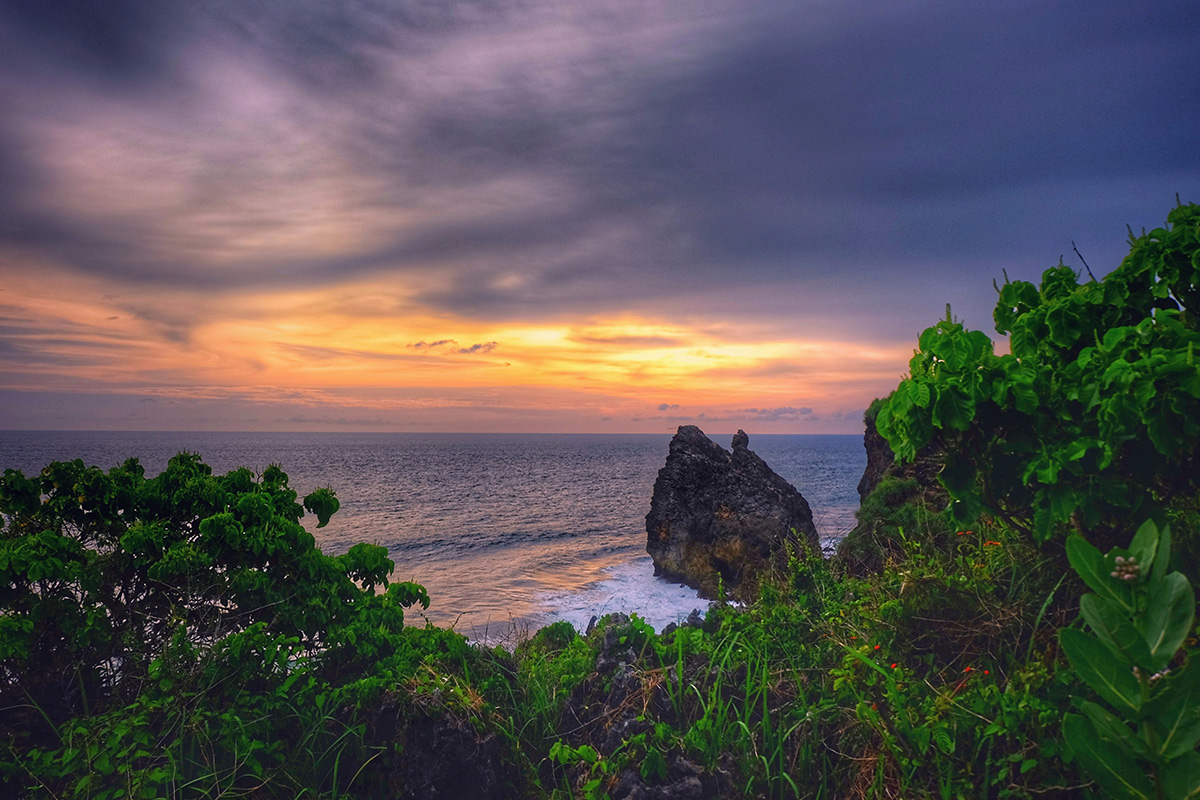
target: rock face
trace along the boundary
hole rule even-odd
[[[857,488],[860,499],[860,503],[866,499],[896,460],[888,443],[875,427],[875,415],[868,413],[865,423],[865,428],[863,440],[867,458],[866,466]]]
[[[857,525],[839,543],[835,557],[849,574],[860,577],[878,572],[889,559],[902,553],[902,542],[895,534],[903,526],[909,526],[908,536],[916,535],[910,524],[913,513],[923,521],[920,534],[933,535],[942,526],[940,512],[946,508],[949,498],[937,477],[944,460],[944,447],[938,439],[920,451],[912,462],[898,464],[889,445],[874,425],[882,401],[876,400],[864,415],[865,430],[863,439],[868,463],[859,484],[860,506]]]
[[[820,551],[809,504],[796,489],[773,472],[760,457],[748,449],[748,436],[740,429],[733,438],[731,453],[709,440],[697,426],[681,426],[670,444],[668,457],[656,480],[650,510],[646,517],[647,549],[654,562],[656,573],[691,585],[710,598],[716,594],[718,574],[728,590],[751,589],[774,555],[782,554],[788,541]]]

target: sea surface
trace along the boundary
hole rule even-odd
[[[670,435],[528,434],[109,432],[7,432],[0,432],[0,469],[15,468],[33,476],[50,461],[77,459],[108,469],[135,455],[153,476],[179,451],[197,452],[218,473],[245,466],[259,472],[272,463],[280,464],[301,497],[319,486],[333,486],[342,507],[322,530],[309,515],[304,520],[325,553],[340,554],[359,541],[385,545],[397,566],[393,578],[425,584],[433,603],[424,616],[478,640],[502,641],[563,618],[584,629],[592,617],[615,611],[636,612],[658,629],[708,605],[691,589],[655,577],[646,545],[645,522],[656,476],[667,456]],[[861,435],[751,435],[749,447],[807,498],[824,545],[831,546],[853,526],[858,502],[856,487],[866,463]],[[709,435],[727,450],[732,435]],[[419,619],[419,609],[408,611],[409,622]]]

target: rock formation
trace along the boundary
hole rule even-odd
[[[877,406],[873,405],[864,418],[865,427],[863,441],[867,457],[867,463],[857,488],[860,499],[860,503],[866,499],[882,479],[889,468],[893,466],[895,459],[893,452],[885,439],[876,429],[875,422]]]
[[[875,400],[864,415],[865,430],[863,440],[868,462],[858,486],[860,505],[857,525],[839,543],[835,557],[851,575],[862,576],[876,572],[893,556],[899,557],[903,547],[897,536],[900,529],[906,527],[908,536],[936,536],[943,532],[944,524],[941,514],[949,499],[937,476],[944,462],[944,445],[936,439],[920,451],[912,462],[898,463],[888,443],[877,431],[875,423],[882,400]],[[921,520],[920,531],[913,528],[912,521]]]
[[[681,426],[670,444],[668,457],[655,482],[650,511],[646,516],[647,548],[657,573],[693,586],[709,597],[716,595],[718,576],[733,593],[752,591],[758,577],[774,556],[782,554],[788,541],[819,553],[819,544],[809,505],[799,492],[770,469],[760,457],[748,449],[748,436],[740,429],[733,438],[731,453],[709,440],[697,426]]]

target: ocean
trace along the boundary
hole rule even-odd
[[[450,626],[476,640],[501,641],[563,618],[582,630],[592,617],[615,611],[636,612],[658,629],[709,605],[690,588],[656,578],[646,548],[645,522],[655,478],[666,459],[670,435],[528,434],[111,432],[7,432],[0,432],[0,469],[16,468],[31,476],[51,461],[77,459],[106,469],[136,455],[151,476],[161,471],[171,456],[181,451],[197,452],[218,473],[245,466],[259,472],[272,463],[280,464],[301,497],[319,486],[332,486],[342,505],[327,527],[317,530],[310,514],[304,520],[325,552],[338,555],[360,540],[386,546],[397,566],[393,578],[425,585],[433,602],[424,616],[435,625]],[[807,498],[824,545],[831,546],[853,526],[858,502],[856,487],[866,464],[861,435],[750,435],[750,447]],[[728,450],[731,434],[709,436]],[[407,622],[420,622],[421,609],[407,611]]]

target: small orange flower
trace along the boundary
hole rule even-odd
[[[874,647],[875,650],[879,650],[881,646],[877,644]]]
[[[897,667],[897,663],[892,663],[891,666],[892,669],[896,669]]]
[[[984,544],[986,546],[1000,546],[1001,543],[1000,543],[996,541],[985,541]]]

